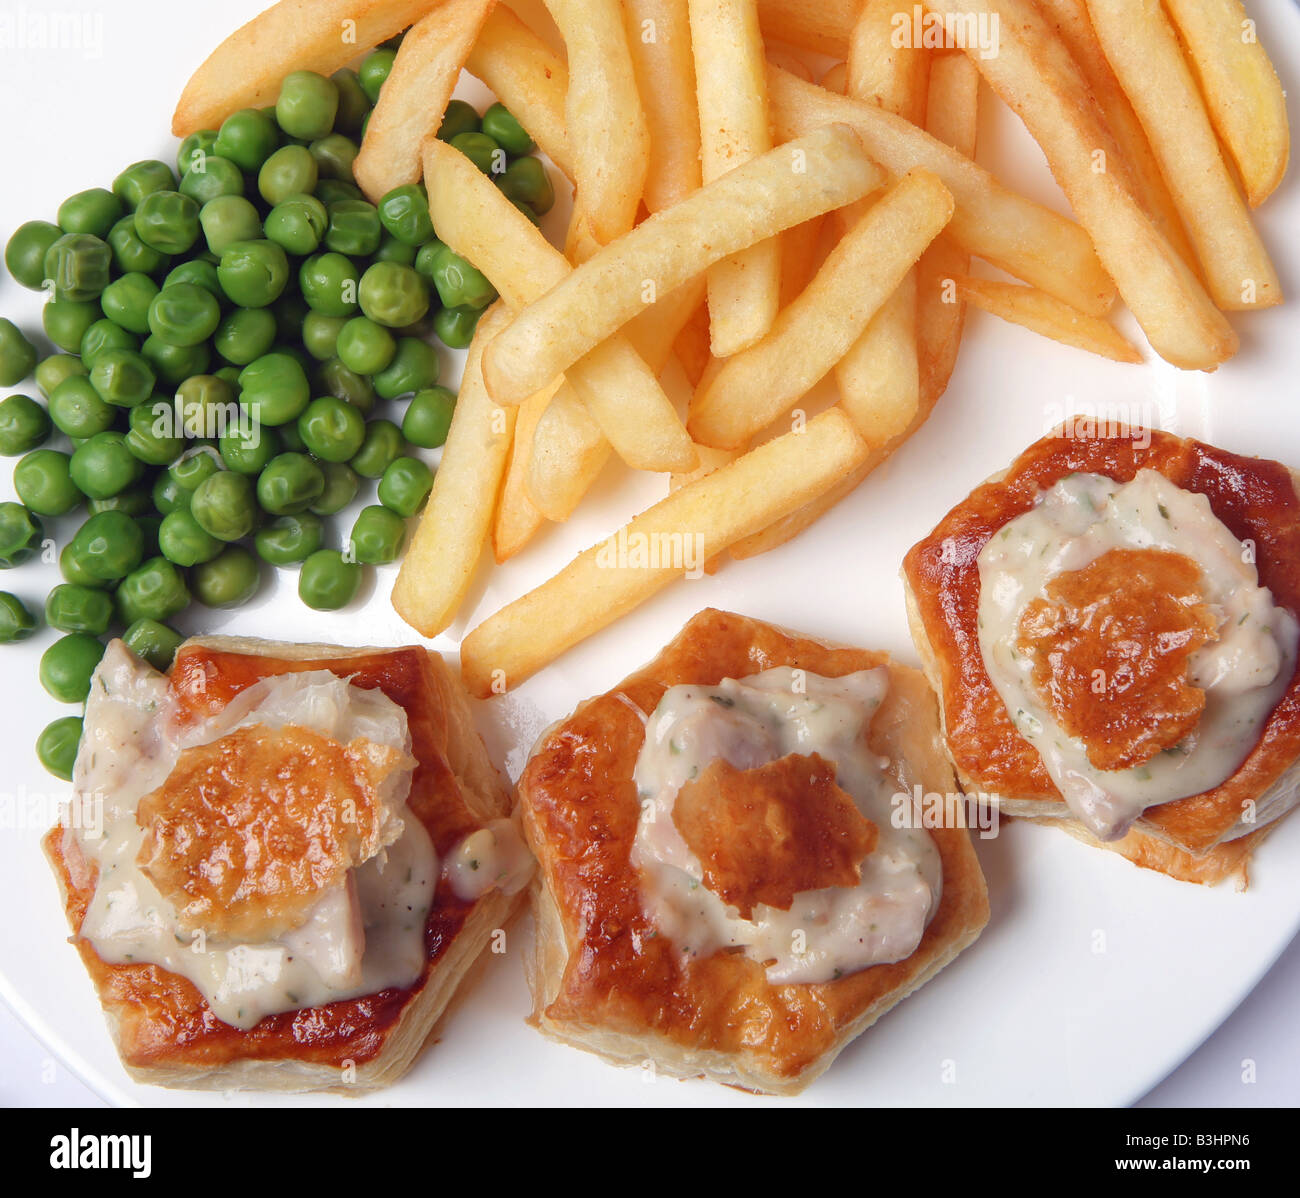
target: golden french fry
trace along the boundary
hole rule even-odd
[[[498,303],[482,316],[471,343],[453,417],[427,506],[404,558],[392,591],[392,606],[405,621],[426,637],[437,636],[453,621],[465,595],[493,521],[496,500],[510,450],[516,409],[499,407],[488,395],[481,376],[482,347],[495,336],[508,316],[505,306]]]
[[[547,9],[543,0],[503,0],[504,6],[508,7],[551,51],[562,56],[565,51],[563,39]]]
[[[1200,260],[1210,294],[1218,306],[1225,309],[1264,307],[1280,303],[1283,296],[1277,274],[1225,163],[1197,85],[1159,0],[1088,0],[1094,26],[1108,58],[1142,122]]]
[[[652,215],[578,268],[518,314],[484,357],[492,393],[505,403],[519,401],[577,361],[629,321],[660,294],[666,294],[717,261],[814,216],[859,198],[877,186],[882,176],[851,129],[831,125],[750,160],[675,205]]]
[[[1099,151],[1108,158],[1118,153],[1078,72],[1061,69],[1059,58],[1070,59],[1051,47],[1056,38],[1029,0],[933,0],[930,9],[948,15],[975,13],[976,19],[999,20],[999,53],[990,57],[971,56],[982,75],[1023,121],[1043,151],[1076,216],[1091,235],[1098,255],[1156,351],[1182,368],[1212,370],[1236,351],[1238,341],[1230,325],[1215,307],[1190,268],[1162,236],[1115,173],[1096,170]],[[1074,302],[1049,280],[1026,280],[1090,314],[1101,315],[1088,305]]]
[[[571,275],[572,267],[538,230],[471,161],[453,147],[435,138],[425,142],[424,164],[431,219],[440,239],[477,266],[494,284],[511,309],[522,309]],[[658,470],[689,468],[694,464],[693,448],[678,414],[653,373],[623,336],[615,334],[596,346],[567,372],[568,383],[577,391],[619,455],[636,469]],[[543,387],[561,372],[555,371],[543,381]]]
[[[749,350],[726,361],[710,384],[698,395],[689,415],[688,428],[696,441],[722,448],[737,447],[787,410],[821,378],[854,343],[926,247],[950,219],[953,208],[952,196],[934,174],[917,170],[904,177],[871,208],[833,250],[813,281],[778,317],[769,336]]]
[[[1084,314],[1039,290],[1018,284],[973,277],[963,277],[955,280],[962,298],[974,306],[1008,321],[1021,325],[1053,340],[1120,362],[1141,363],[1142,355],[1112,326],[1103,319]]]
[[[568,69],[563,59],[549,47],[508,8],[498,5],[489,15],[466,61],[466,69],[489,87],[529,133],[539,147],[571,181],[574,177],[574,169],[565,129],[565,103],[568,86]]]
[[[644,187],[644,202],[650,213],[669,206],[700,187],[700,132],[696,100],[695,70],[692,52],[687,0],[625,0],[624,9],[635,75],[650,134],[649,166]]]
[[[1239,170],[1251,207],[1259,206],[1275,189],[1285,173],[1289,159],[1289,125],[1286,108],[1286,96],[1269,56],[1257,37],[1240,0],[1167,0],[1166,8],[1178,31],[1197,75],[1211,121]]]
[[[567,382],[561,383],[551,401],[539,416],[534,432],[526,482],[528,497],[548,520],[563,522],[569,518],[610,457],[610,444],[586,406]]]
[[[534,435],[539,419],[563,381],[557,381],[518,406],[509,458],[498,501],[491,535],[494,557],[498,564],[502,564],[520,551],[547,521],[529,495],[527,480],[533,453]]]
[[[895,177],[919,166],[940,176],[958,204],[948,233],[969,250],[1021,279],[1030,282],[1087,311],[1103,315],[1113,302],[1115,289],[1097,257],[1088,235],[1072,221],[1003,187],[988,171],[907,121],[876,106],[833,94],[772,67],[768,79],[769,98],[777,140],[797,137],[830,122],[847,122],[861,135],[870,155]]]
[[[852,31],[847,62],[847,95],[874,103],[919,125],[924,122],[929,56],[923,47],[898,44],[895,19],[900,0],[866,0]]]
[[[748,160],[772,148],[765,89],[765,56],[754,0],[688,0],[697,89],[703,182],[711,182]],[[755,343],[768,331],[777,312],[780,281],[780,245],[770,238],[710,267],[708,279],[711,342],[713,355],[725,358]]]
[[[649,132],[636,85],[620,4],[615,0],[546,0],[548,8],[566,43],[569,76],[565,107],[566,133],[572,154],[577,201],[591,220],[594,235],[604,244],[620,236],[634,226],[647,172],[649,157]]]
[[[667,496],[603,542],[586,550],[554,577],[490,617],[467,635],[461,646],[462,674],[471,692],[483,698],[518,684],[567,650],[716,555],[727,546],[805,504],[856,468],[868,451],[844,414],[833,409],[810,421],[804,431],[779,437]]]
[[[366,126],[366,132],[353,168],[357,183],[374,204],[393,188],[418,181],[422,175],[421,146],[427,136],[435,135],[470,50],[496,0],[445,0],[407,31]]]
[[[184,88],[172,120],[172,132],[180,138],[203,128],[217,128],[233,111],[275,104],[284,76],[296,70],[311,70],[327,76],[350,63],[359,53],[395,35],[425,16],[437,0],[279,0],[225,39],[192,76]]]
[[[793,46],[844,60],[847,56],[849,40],[862,0],[759,0],[760,25],[765,38],[787,42]]]

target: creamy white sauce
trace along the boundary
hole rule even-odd
[[[633,775],[642,807],[630,860],[640,874],[642,899],[658,933],[668,937],[683,955],[701,957],[735,946],[765,967],[771,983],[824,982],[877,964],[902,960],[914,952],[939,902],[942,878],[941,860],[932,838],[921,826],[895,828],[891,805],[908,779],[892,776],[866,743],[866,729],[888,691],[888,671],[882,667],[831,679],[781,666],[741,680],[726,679],[715,687],[680,685],[667,690],[649,721]],[[837,783],[879,830],[878,846],[862,861],[859,885],[798,892],[788,911],[758,903],[748,921],[703,884],[703,868],[672,821],[676,793],[719,757],[743,771],[792,754],[818,754],[835,766]]]
[[[1119,838],[1145,809],[1215,788],[1233,775],[1251,751],[1294,672],[1299,631],[1294,614],[1275,605],[1270,591],[1260,586],[1251,553],[1212,512],[1207,497],[1181,489],[1154,470],[1141,470],[1127,485],[1098,474],[1071,474],[1040,494],[1034,508],[1010,521],[980,552],[979,640],[986,671],[1021,735],[1033,745],[1073,814],[1102,840]],[[1113,549],[1157,549],[1183,554],[1201,566],[1204,599],[1219,617],[1218,638],[1188,656],[1188,680],[1206,691],[1206,705],[1196,728],[1178,745],[1133,768],[1108,771],[1091,766],[1082,740],[1069,736],[1053,718],[1032,679],[1033,660],[1016,649],[1022,613],[1056,575],[1081,569]]]
[[[304,923],[271,943],[230,943],[181,930],[175,909],[135,864],[145,834],[134,818],[139,800],[164,783],[184,748],[212,742],[241,726],[296,724],[346,744],[357,736],[410,753],[405,711],[378,691],[352,686],[328,671],[292,673],[266,679],[242,692],[215,716],[185,728],[175,725],[165,678],[113,640],[94,676],[74,778],[76,795],[103,803],[103,835],[75,832],[84,856],[98,865],[98,882],[80,931],[106,963],[152,963],[191,980],[223,1022],[247,1030],[267,1015],[414,984],[425,966],[424,928],[438,875],[437,853],[422,823],[405,809],[411,768],[394,770],[379,796],[401,818],[402,833],[388,848],[348,873],[346,881],[323,895]]]
[[[462,839],[446,858],[443,868],[454,893],[464,901],[475,901],[494,888],[509,894],[515,894],[529,881],[536,862],[511,819],[495,819]]]

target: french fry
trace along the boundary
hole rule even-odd
[[[518,402],[572,365],[634,317],[658,294],[667,294],[710,265],[805,220],[859,198],[879,184],[883,174],[867,156],[855,134],[846,127],[823,128],[747,162],[673,206],[651,216],[575,270],[516,316],[484,357],[489,386],[501,402]]]
[[[768,336],[749,350],[726,361],[712,382],[697,396],[687,425],[695,441],[721,448],[735,448],[781,415],[829,371],[860,335],[928,245],[949,220],[953,209],[952,196],[935,175],[917,170],[896,183],[841,240],[806,290],[781,313]]]
[[[572,154],[577,202],[591,220],[593,232],[602,245],[620,236],[634,226],[646,178],[649,159],[649,132],[637,89],[621,8],[616,0],[546,0],[548,8],[566,43],[569,77],[565,106],[566,133]]]
[[[1119,362],[1140,363],[1143,356],[1106,320],[1081,313],[1040,290],[1017,284],[974,277],[962,277],[955,280],[962,298],[980,309],[1057,341]]]
[[[528,496],[546,519],[563,523],[570,517],[610,457],[611,445],[583,402],[569,385],[564,381],[539,417],[534,432],[526,482]]]
[[[649,131],[650,154],[643,199],[651,213],[679,201],[700,186],[700,136],[687,0],[625,0],[624,10],[633,65]]]
[[[895,21],[899,0],[866,0],[852,31],[847,62],[847,95],[876,104],[888,111],[905,117],[919,126],[924,121],[929,55],[923,48],[897,44]]]
[[[534,537],[546,520],[530,497],[527,481],[533,453],[534,435],[539,419],[563,381],[556,381],[518,406],[509,458],[498,501],[491,535],[494,557],[499,565],[516,555]]]
[[[565,49],[562,36],[545,6],[544,0],[503,0],[504,6],[512,10],[513,14],[552,51],[558,55],[563,56]]]
[[[832,410],[816,418],[801,432],[778,437],[666,497],[603,542],[586,550],[553,578],[488,618],[466,636],[461,647],[462,674],[471,693],[484,698],[520,683],[569,648],[597,632],[689,571],[691,557],[700,567],[727,546],[805,504],[853,470],[867,454],[866,447],[843,413]]]
[[[264,107],[276,102],[284,76],[296,70],[312,70],[327,76],[343,67],[364,50],[395,35],[424,16],[437,0],[279,0],[225,39],[190,78],[181,95],[172,120],[172,131],[178,138],[208,127],[214,129],[235,110]]]
[[[1274,191],[1288,167],[1290,142],[1286,97],[1268,54],[1256,36],[1240,0],[1167,0],[1166,9],[1177,28],[1199,81],[1210,119],[1237,166],[1251,207],[1257,207]]]
[[[523,309],[571,274],[571,266],[537,229],[472,162],[452,146],[435,138],[424,143],[424,168],[431,218],[438,237],[484,272],[513,310]],[[572,364],[567,380],[587,405],[614,448],[632,468],[654,470],[689,468],[694,464],[692,444],[675,409],[652,372],[624,337],[618,334],[593,347],[581,363]],[[543,381],[543,387],[562,372],[555,371]]]
[[[489,15],[466,61],[466,69],[488,86],[529,133],[539,147],[571,181],[575,177],[565,128],[565,103],[568,86],[568,69],[563,59],[544,43],[514,12],[499,4]]]
[[[1100,258],[1155,349],[1170,362],[1183,368],[1212,370],[1237,351],[1237,337],[1189,267],[1162,236],[1115,173],[1096,170],[1098,150],[1109,158],[1118,152],[1108,131],[1104,128],[1080,75],[1060,71],[1049,44],[1056,37],[1027,0],[933,0],[929,7],[938,13],[999,19],[1000,37],[998,55],[971,58],[995,91],[1016,111],[1043,151],[1077,218],[1090,233]],[[1103,315],[1087,304],[1075,303],[1049,280],[1025,279],[1090,314]]]
[[[421,146],[427,136],[435,135],[470,50],[496,0],[445,0],[407,31],[366,126],[366,132],[353,167],[355,180],[374,204],[393,188],[419,181],[422,169]]]
[[[702,181],[710,182],[772,147],[765,90],[765,59],[755,0],[688,0],[700,126]],[[770,238],[712,266],[707,274],[712,354],[725,358],[757,342],[770,328],[777,311],[780,282],[780,245]]]
[[[1103,315],[1112,304],[1116,290],[1097,257],[1088,235],[1072,221],[1003,187],[990,173],[906,120],[873,105],[833,94],[770,66],[768,92],[777,140],[796,138],[833,121],[848,123],[861,135],[870,155],[896,178],[917,166],[937,174],[953,194],[957,207],[948,232],[970,252],[1092,314]]]
[[[429,500],[404,558],[392,591],[392,606],[405,621],[426,637],[437,636],[453,621],[465,595],[493,521],[496,500],[510,450],[517,410],[498,406],[488,395],[481,376],[482,349],[508,318],[504,304],[496,304],[481,318],[470,346],[454,413]]]
[[[1142,122],[1200,260],[1210,294],[1218,306],[1228,310],[1271,306],[1282,301],[1281,284],[1224,160],[1197,85],[1159,0],[1088,0],[1094,26],[1108,58]]]
[[[786,42],[793,46],[844,60],[847,56],[849,40],[862,0],[759,0],[759,18],[764,37]]]
[[[704,276],[698,276],[689,280],[667,296],[659,300],[630,322],[625,329],[625,334],[638,353],[656,376],[660,375],[672,353],[677,339],[704,303],[706,294],[706,280]],[[704,314],[704,353],[708,354],[707,310]]]

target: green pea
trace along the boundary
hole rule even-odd
[[[92,385],[103,402],[120,407],[132,408],[148,399],[152,393],[156,379],[154,371],[148,360],[141,354],[129,349],[106,349],[94,358],[89,378]]]
[[[427,498],[433,484],[433,471],[422,460],[407,456],[396,458],[388,467],[379,482],[378,497],[383,505],[400,516],[409,517],[419,511]]]
[[[363,60],[358,72],[360,85],[372,105],[378,102],[378,97],[383,84],[390,74],[396,55],[392,49],[379,48],[373,51]]]
[[[43,221],[29,221],[20,226],[10,237],[5,249],[5,264],[10,273],[19,284],[31,290],[42,290],[46,276],[45,271],[46,256],[51,246],[63,235],[63,231],[56,225]]]
[[[189,506],[193,494],[203,482],[223,469],[223,464],[215,447],[208,445],[199,445],[188,450],[168,468],[168,474],[177,485],[191,497],[185,500],[185,506]]]
[[[29,636],[36,626],[36,620],[19,598],[11,593],[0,591],[0,643],[11,643],[24,639]]]
[[[289,276],[289,266],[284,250],[273,242],[265,240],[235,242],[223,252],[218,269],[218,275],[223,289],[233,302],[244,308],[257,308],[269,306],[283,291]]]
[[[304,346],[311,356],[320,361],[327,361],[336,355],[338,334],[347,318],[342,317],[329,316],[311,309],[303,321],[302,335]]]
[[[324,477],[324,488],[321,494],[310,506],[309,511],[316,515],[323,516],[336,514],[352,502],[359,490],[359,476],[350,466],[343,463],[320,462],[320,468]]]
[[[545,213],[553,206],[555,197],[553,185],[543,163],[535,157],[516,158],[496,180],[503,193],[514,202],[526,204],[537,213]]]
[[[46,335],[55,346],[73,353],[80,353],[81,340],[87,330],[100,318],[101,310],[99,304],[93,301],[80,302],[67,300],[50,300],[42,310],[42,322]]]
[[[500,176],[507,169],[508,157],[504,149],[488,134],[481,132],[463,132],[450,139],[450,144],[473,161],[480,171],[492,177]]]
[[[163,287],[179,284],[193,285],[207,291],[221,303],[225,303],[226,297],[219,280],[216,257],[211,255],[211,261],[207,258],[194,258],[182,262],[172,269],[165,277]]]
[[[123,622],[128,624],[144,617],[162,622],[189,606],[190,594],[182,576],[173,562],[161,555],[145,561],[122,580],[115,594],[116,606]]]
[[[175,402],[159,399],[133,407],[129,414],[129,429],[125,437],[125,445],[132,455],[147,466],[167,466],[184,451],[183,420]]]
[[[38,447],[49,437],[51,430],[51,421],[46,409],[35,400],[25,395],[14,394],[0,402],[0,454],[7,456],[17,456],[25,454]]]
[[[246,422],[246,415],[237,402],[235,390],[225,380],[213,375],[195,375],[186,379],[177,390],[176,401],[184,432],[190,438],[215,438],[230,425]]]
[[[182,567],[190,567],[212,558],[221,551],[224,542],[203,529],[188,508],[180,507],[165,515],[160,526],[158,539],[160,553],[168,560]]]
[[[391,421],[382,419],[369,422],[365,429],[365,437],[360,447],[350,460],[349,465],[359,476],[379,480],[387,469],[406,450],[406,443],[399,428]]]
[[[87,497],[101,499],[116,495],[139,480],[143,472],[143,463],[132,454],[126,444],[124,435],[113,430],[94,435],[74,450],[68,467],[72,480]]]
[[[433,328],[435,333],[449,348],[466,349],[472,340],[477,323],[485,309],[467,306],[443,308],[438,311],[433,320]]]
[[[111,597],[102,589],[74,584],[65,583],[55,586],[45,600],[45,619],[50,626],[65,633],[83,633],[98,638],[106,633],[113,617],[113,603]]]
[[[207,477],[194,491],[191,499],[190,510],[202,529],[222,541],[234,541],[249,534],[255,526],[257,517],[253,485],[247,477],[230,471],[221,470]]]
[[[185,252],[193,246],[199,235],[199,205],[193,198],[174,191],[157,191],[146,196],[135,210],[134,223],[136,233],[143,243],[161,253],[172,255]]]
[[[151,333],[160,340],[174,346],[191,347],[206,341],[216,330],[221,320],[220,306],[216,298],[205,288],[189,283],[172,283],[164,286],[151,303],[148,316]]]
[[[187,378],[205,372],[211,360],[211,354],[206,342],[187,347],[173,345],[151,334],[139,350],[154,370],[158,378],[169,385],[178,386]]]
[[[139,272],[128,272],[110,283],[100,296],[100,305],[104,316],[120,327],[134,334],[144,335],[149,332],[148,314],[150,305],[159,292],[158,285],[146,274]]]
[[[519,122],[500,102],[492,104],[484,113],[481,127],[483,132],[491,136],[512,156],[516,157],[528,154],[535,148],[535,143]]]
[[[441,246],[433,265],[433,281],[444,307],[461,307],[484,308],[496,298],[497,292],[489,280],[469,262],[446,246]]]
[[[44,534],[43,526],[38,518],[22,504],[7,501],[0,503],[0,569],[8,569],[21,564],[35,554]]]
[[[298,514],[281,516],[259,529],[254,538],[255,550],[264,560],[275,566],[287,566],[303,561],[320,547],[323,539],[323,523],[319,517],[308,512]]]
[[[181,141],[177,157],[177,172],[182,178],[193,169],[202,170],[208,157],[212,152],[217,135],[216,130],[204,129],[190,134]]]
[[[150,194],[175,189],[177,179],[168,165],[156,160],[144,160],[131,165],[119,174],[113,183],[112,190],[122,201],[128,211],[134,212]]]
[[[216,155],[230,159],[243,171],[250,174],[255,173],[276,148],[279,142],[279,135],[275,121],[262,111],[254,109],[243,109],[232,114],[223,121],[213,146]]]
[[[327,210],[329,220],[323,241],[329,250],[354,256],[367,256],[373,254],[378,247],[382,237],[382,227],[377,209],[365,200],[345,200],[329,205]]]
[[[324,461],[341,462],[349,460],[360,448],[366,433],[366,424],[363,414],[345,401],[333,396],[325,396],[312,401],[299,418],[298,431],[309,452],[316,458]]]
[[[428,196],[424,186],[418,183],[399,186],[385,194],[378,204],[379,217],[385,229],[400,242],[417,248],[434,236],[429,210]]]
[[[201,165],[197,164],[184,176],[179,187],[180,193],[192,199],[202,207],[216,199],[226,196],[244,196],[245,188],[243,173],[238,165],[229,159],[210,153],[204,159]]]
[[[335,82],[312,71],[300,70],[289,73],[283,80],[275,110],[277,122],[286,133],[293,137],[310,140],[324,136],[333,129],[339,106],[339,90]]]
[[[56,354],[46,358],[37,365],[35,372],[37,386],[42,395],[49,400],[59,385],[69,377],[84,376],[88,375],[88,368],[81,362],[79,357],[71,354]]]
[[[261,239],[263,232],[262,221],[258,210],[244,196],[224,195],[208,201],[200,209],[199,218],[208,250],[219,257],[232,243]]]
[[[349,320],[340,330],[337,342],[338,356],[348,368],[361,375],[374,375],[390,364],[396,352],[396,342],[388,329],[365,316],[357,316]]]
[[[313,195],[291,195],[277,203],[268,215],[264,224],[265,237],[288,252],[299,256],[315,253],[329,225],[328,212],[324,203]]]
[[[307,510],[323,493],[325,480],[322,470],[312,459],[301,453],[289,452],[275,456],[259,476],[257,482],[257,499],[264,510],[275,515],[292,515]]]
[[[412,398],[403,417],[401,429],[406,440],[412,444],[425,449],[439,448],[444,444],[450,427],[456,400],[455,394],[445,387],[438,386],[419,391]]]
[[[68,454],[49,449],[38,449],[24,456],[16,465],[14,471],[14,486],[20,500],[30,511],[43,516],[60,516],[72,511],[82,503],[84,497],[71,475],[70,467],[71,459]]]
[[[350,539],[353,555],[356,561],[367,564],[387,564],[395,561],[400,557],[405,539],[406,529],[404,520],[383,506],[372,505],[364,508],[355,522]]]
[[[219,439],[220,454],[228,469],[244,475],[258,475],[280,451],[281,440],[274,429],[262,427],[252,421],[241,421],[225,428]]]
[[[481,121],[478,111],[470,104],[462,100],[454,99],[447,104],[437,135],[440,140],[450,142],[457,136],[464,133],[478,132],[481,128]]]
[[[213,608],[232,608],[246,603],[257,592],[260,582],[260,569],[256,557],[242,546],[229,545],[215,558],[196,567],[191,578],[195,597],[206,606]]]
[[[94,321],[85,331],[82,337],[80,348],[80,354],[84,364],[93,370],[94,363],[102,353],[115,349],[137,351],[141,348],[140,338],[107,318],[101,318]]]
[[[415,247],[398,240],[386,232],[378,249],[373,256],[375,262],[388,262],[407,267],[413,267],[417,251]]]
[[[213,344],[219,356],[237,366],[245,366],[269,352],[275,344],[277,330],[275,316],[266,308],[236,308],[223,318],[217,328]]]
[[[107,238],[113,266],[123,273],[139,273],[150,275],[158,273],[167,264],[168,256],[145,244],[136,233],[133,213],[124,217],[115,223]]]
[[[359,151],[357,143],[342,134],[331,133],[310,143],[309,149],[317,165],[318,175],[321,179],[331,179],[349,182],[353,181],[353,164]]]
[[[267,159],[258,174],[258,189],[266,203],[272,207],[294,196],[310,193],[318,182],[318,170],[316,161],[308,148],[300,145],[289,145],[280,148]]]
[[[104,188],[94,188],[76,194],[68,198],[58,209],[57,220],[64,233],[83,233],[105,238],[113,226],[125,213],[125,206],[118,196]]]
[[[360,133],[362,123],[372,106],[361,85],[356,71],[344,67],[330,77],[337,90],[338,106],[332,128],[342,133],[353,135]]]
[[[175,511],[188,509],[191,492],[183,487],[167,471],[158,476],[153,485],[151,496],[154,506],[163,518]]]
[[[140,528],[131,517],[122,512],[108,511],[92,515],[79,529],[68,546],[68,551],[76,560],[76,568],[83,577],[69,580],[111,582],[123,577],[140,563],[143,547],[143,536]]]
[[[50,394],[49,411],[52,422],[63,433],[74,438],[87,438],[111,428],[115,420],[115,410],[103,401],[86,375],[72,374],[59,383]]]
[[[53,721],[41,732],[36,743],[37,756],[43,767],[51,774],[65,781],[71,781],[82,733],[83,721],[80,717],[68,716]]]
[[[427,285],[423,279],[412,267],[381,261],[369,266],[359,282],[358,297],[362,311],[371,320],[391,328],[403,328],[419,321],[428,310],[430,299]]]
[[[141,484],[126,489],[113,496],[101,499],[91,499],[87,501],[87,512],[91,514],[107,511],[119,511],[135,519],[139,523],[141,519],[156,514],[153,509],[151,492],[149,488]]]
[[[366,197],[355,183],[344,179],[321,178],[313,192],[313,196],[328,209],[332,204],[344,201],[362,200]]]
[[[302,296],[313,310],[329,316],[350,316],[359,310],[357,295],[360,277],[355,266],[344,254],[329,252],[306,258],[299,271],[299,283]]]
[[[93,673],[103,655],[105,647],[96,637],[81,633],[71,633],[54,642],[41,657],[39,668],[39,678],[46,691],[58,701],[68,703],[83,703],[89,693]]]
[[[317,610],[337,610],[346,606],[355,596],[362,582],[363,568],[359,563],[346,561],[338,550],[318,549],[306,558],[299,573],[298,588],[300,598],[307,606]]]
[[[432,387],[436,383],[439,376],[440,365],[437,352],[433,346],[421,339],[405,337],[398,340],[395,354],[388,366],[373,377],[373,384],[378,395],[385,399],[394,399],[400,396]]]
[[[240,375],[240,403],[248,414],[261,424],[279,426],[296,419],[306,407],[310,398],[310,387],[302,366],[296,358],[284,352],[275,352],[262,356],[244,368]]]
[[[316,390],[321,393],[336,396],[346,401],[366,415],[372,411],[376,401],[376,394],[369,378],[352,370],[336,357],[324,363],[316,373]]]
[[[157,670],[164,672],[170,668],[176,653],[183,641],[182,636],[168,625],[156,620],[142,618],[133,622],[122,634],[122,641],[135,656],[147,662]]]
[[[44,266],[46,278],[53,280],[55,299],[82,302],[96,300],[110,280],[112,252],[104,240],[89,234],[66,234],[54,242],[48,250]]]

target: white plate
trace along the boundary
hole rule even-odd
[[[1300,818],[1270,837],[1257,856],[1248,893],[1178,884],[1044,829],[1019,824],[976,846],[989,880],[993,916],[981,939],[941,975],[858,1040],[798,1104],[1125,1104],[1139,1097],[1192,1051],[1250,990],[1300,927]],[[536,731],[644,662],[704,605],[727,608],[913,660],[897,574],[902,555],[972,486],[1004,465],[1068,410],[1105,402],[1232,450],[1300,463],[1300,425],[1294,409],[1300,354],[1293,306],[1234,320],[1244,342],[1240,355],[1213,376],[1182,373],[1156,359],[1141,367],[1116,366],[974,313],[951,386],[929,423],[849,500],[792,545],[694,582],[682,583],[579,647],[507,698],[478,708],[489,744],[515,775]],[[184,18],[163,0],[78,5],[88,38],[43,50],[6,20],[44,20],[36,6],[0,11],[0,158],[10,166],[0,196],[0,238],[33,216],[49,218],[65,195],[109,180],[131,160],[175,156],[167,118],[188,72],[220,38],[262,6],[260,0],[187,7]],[[0,779],[0,904],[6,912],[0,994],[63,1061],[110,1103],[211,1102],[214,1097],[133,1085],[117,1061],[38,846],[49,808],[67,790],[44,775],[30,747],[46,722],[66,712],[43,694],[36,679],[37,658],[54,636],[47,629],[30,642],[0,649],[3,775]],[[530,929],[523,920],[405,1079],[370,1103],[736,1105],[768,1102],[703,1083],[660,1082],[546,1041],[522,1022],[529,1005],[520,960]],[[609,470],[591,502],[504,568],[480,573],[464,616],[436,646],[453,654],[465,629],[536,583],[664,490],[663,480]],[[390,568],[359,607],[334,615],[309,613],[296,598],[293,573],[280,573],[246,609],[207,618],[205,630],[346,643],[399,644],[413,638],[387,604]],[[1064,207],[1034,145],[987,93],[979,157],[1005,180],[1053,206]],[[1294,173],[1258,216],[1288,293],[1300,287],[1300,191]],[[1287,0],[1264,0],[1252,7],[1284,80],[1300,80],[1300,18]],[[0,578],[36,610],[57,577],[54,567],[29,566]],[[7,280],[0,288],[0,313],[39,330],[39,302]]]

